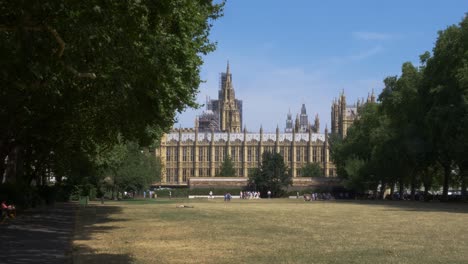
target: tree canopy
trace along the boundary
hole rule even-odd
[[[6,181],[24,181],[27,185],[34,179],[38,181],[52,171],[57,177],[69,176],[74,157],[79,156],[94,159],[99,149],[109,148],[118,143],[118,138],[145,146],[149,145],[172,126],[177,112],[181,112],[187,107],[196,107],[195,97],[201,80],[199,74],[203,56],[214,49],[215,45],[208,37],[213,21],[222,15],[223,3],[215,4],[210,0],[193,1],[189,0],[161,1],[138,0],[126,1],[115,0],[105,1],[21,1],[1,1],[0,6],[0,78],[2,82],[0,93],[0,160],[8,158],[9,164],[5,167],[0,161],[0,176],[6,170]]]
[[[232,161],[231,157],[228,155],[226,155],[221,165],[219,175],[216,176],[227,177],[231,177],[235,176],[235,173],[234,164]]]
[[[410,187],[413,199],[417,188],[423,185],[427,194],[428,189],[437,189],[441,182],[443,187],[443,195],[446,199],[450,188],[460,188],[465,199],[468,177],[468,132],[467,128],[468,104],[468,19],[466,15],[460,24],[451,26],[440,32],[432,53],[426,52],[420,56],[421,63],[417,67],[408,62],[403,63],[401,76],[388,76],[384,81],[385,86],[379,97],[380,104],[368,104],[359,109],[359,118],[349,130],[347,136],[344,140],[332,137],[331,142],[331,156],[337,167],[338,173],[356,189],[363,190],[373,190],[380,186],[382,191],[386,186],[390,186],[392,191],[395,184],[399,184],[399,191],[402,192],[406,186]]]
[[[129,142],[118,144],[113,146],[113,148],[103,154],[99,160],[100,173],[104,187],[110,187],[113,195],[117,192],[121,191],[134,192],[140,192],[149,188],[152,183],[160,180],[161,172],[161,165],[159,160],[155,159],[153,155],[146,150],[141,148],[135,142]]]
[[[323,170],[318,163],[308,163],[301,168],[300,175],[303,177],[320,177],[324,175]]]
[[[264,197],[268,191],[271,191],[273,196],[280,196],[283,191],[283,188],[287,187],[292,184],[292,177],[286,165],[282,156],[278,153],[264,152],[262,156],[262,161],[261,165],[250,174],[248,184],[257,190],[259,190]]]

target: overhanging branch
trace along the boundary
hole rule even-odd
[[[0,25],[0,31],[15,31],[21,28],[22,29],[28,31],[47,31],[53,36],[59,47],[59,48],[55,55],[56,55],[59,60],[63,55],[65,48],[65,43],[57,31],[53,28],[48,25],[36,26],[31,26],[15,27],[3,25]],[[70,65],[66,65],[62,60],[61,64],[69,71],[79,78],[85,78],[96,79],[96,73],[83,73],[78,71]]]

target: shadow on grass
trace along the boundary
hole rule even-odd
[[[114,222],[120,222],[127,221],[127,219],[117,218],[110,217],[113,215],[122,213],[122,208],[118,206],[104,205],[88,205],[90,206],[78,208],[75,230],[75,240],[92,240],[93,235],[100,233],[105,233],[110,232],[118,227],[112,226],[105,225]]]
[[[392,210],[398,211],[402,210],[405,211],[428,212],[436,212],[459,213],[468,213],[468,203],[455,203],[433,202],[407,201],[399,201],[377,200],[338,200],[335,202],[346,204],[372,205],[389,207],[393,208]]]
[[[131,255],[125,254],[118,254],[102,253],[98,252],[91,247],[97,243],[109,243],[109,241],[97,241],[93,239],[96,234],[111,232],[119,227],[111,225],[114,222],[128,221],[126,219],[111,217],[115,215],[121,214],[122,210],[121,206],[111,205],[101,205],[93,204],[89,206],[78,210],[76,222],[74,240],[78,240],[81,242],[77,245],[73,245],[72,254],[73,263],[85,263],[89,264],[98,263],[131,263],[134,261]]]
[[[102,264],[107,263],[111,264],[115,263],[117,264],[134,263],[135,259],[131,255],[125,254],[119,254],[101,253],[97,252],[89,247],[87,246],[82,245],[78,246],[73,246],[73,264],[92,264],[97,263]]]
[[[50,207],[21,211],[17,218],[0,225],[0,246],[1,252],[0,263],[69,263],[70,259],[70,242],[73,236],[74,220],[77,205],[72,203],[60,203]]]

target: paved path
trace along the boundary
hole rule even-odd
[[[34,209],[28,210],[20,213],[17,218],[7,223],[0,224],[0,263],[17,264],[42,263],[53,264],[57,263],[64,264],[71,263],[71,241],[73,234],[75,223],[75,214],[77,205],[72,203],[60,203],[51,208]]]

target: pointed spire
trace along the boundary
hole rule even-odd
[[[318,113],[316,113],[315,117],[314,126],[315,132],[318,133],[320,129],[320,123]]]
[[[227,60],[227,64],[226,75],[229,75],[230,71],[230,67],[229,60]]]
[[[261,124],[260,129],[260,133],[263,133],[263,126]]]
[[[246,125],[244,125],[244,127],[243,132],[246,133],[247,133]]]
[[[227,62],[227,66],[225,74],[225,79],[226,77],[224,87],[221,88],[224,89],[229,89],[231,85],[231,77],[230,68],[229,59]],[[227,96],[226,93],[225,96]]]
[[[279,125],[277,123],[276,132],[278,135],[279,133]]]
[[[371,102],[374,103],[375,103],[375,99],[376,99],[374,92],[374,89],[372,89],[371,98]]]

